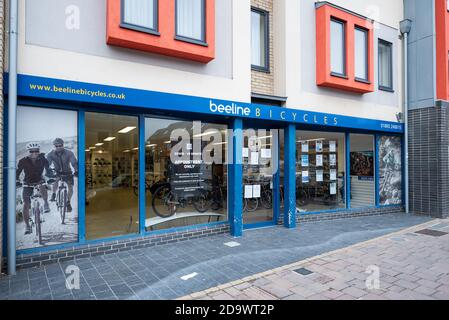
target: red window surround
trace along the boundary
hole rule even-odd
[[[435,0],[436,28],[436,67],[437,99],[449,101],[449,27],[449,14],[446,0]]]
[[[368,93],[374,91],[374,53],[373,24],[370,20],[341,9],[326,3],[317,5],[316,12],[316,81],[318,86],[335,88],[358,93]],[[346,77],[342,77],[331,75],[331,28],[330,30],[331,18],[345,22],[346,73]],[[362,82],[355,79],[355,27],[359,27],[367,30],[368,36],[368,81]]]
[[[107,0],[107,44],[112,45],[170,56],[196,61],[204,63],[208,63],[215,58],[215,0],[206,0],[205,4],[206,18],[206,41],[207,45],[202,45],[175,39],[175,0],[159,0],[158,3],[158,29],[159,35],[154,35],[149,33],[141,32],[120,27],[121,19],[121,0]]]

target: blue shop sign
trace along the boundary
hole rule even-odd
[[[404,133],[403,124],[399,123],[361,118],[307,111],[303,110],[228,101],[199,97],[151,91],[119,87],[33,76],[25,75],[18,75],[18,95],[24,97],[65,100],[87,103],[105,104],[119,106],[138,107],[150,109],[208,114],[229,117],[237,117],[245,119],[254,119],[278,121],[290,123],[317,125],[327,127],[347,128],[395,133]],[[4,91],[7,93],[7,83]]]

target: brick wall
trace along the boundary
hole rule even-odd
[[[3,75],[4,53],[4,41],[5,37],[4,33],[5,29],[5,22],[4,15],[5,11],[4,4],[4,0],[0,0],[0,74]],[[3,116],[4,110],[3,105],[3,94],[0,93],[0,168],[4,168],[3,159]],[[3,245],[3,211],[4,210],[0,209],[0,266],[2,266],[2,261],[3,251],[2,253]],[[4,205],[3,204],[3,170],[0,170],[0,206]],[[4,77],[0,76],[0,92],[3,92],[3,78]]]
[[[448,216],[449,212],[449,132],[449,103],[439,101],[433,106],[409,111],[409,183],[410,211],[414,213],[425,214],[440,218]]]
[[[274,71],[273,38],[273,0],[251,0],[251,6],[257,8],[264,10],[269,12],[269,72],[264,72],[252,70],[251,75],[252,92],[261,94],[270,95],[274,95]]]

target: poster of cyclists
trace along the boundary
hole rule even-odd
[[[22,124],[17,128],[17,143],[16,158],[17,162],[16,187],[16,233],[17,249],[23,249],[67,243],[77,241],[78,235],[78,166],[77,143],[77,112],[52,109],[43,110],[31,107],[25,107],[19,106],[17,113],[18,123]]]
[[[386,205],[401,204],[402,200],[401,158],[401,137],[385,136],[380,137],[379,150],[379,167],[380,181],[379,185],[380,201],[381,205]]]

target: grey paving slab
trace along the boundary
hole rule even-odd
[[[281,266],[393,232],[431,220],[423,216],[407,216],[403,214],[386,215],[326,221],[303,224],[296,229],[289,230],[280,226],[262,229],[246,230],[243,237],[236,239],[228,235],[221,235],[147,248],[90,258],[84,258],[43,267],[19,271],[17,277],[0,277],[0,292],[8,292],[0,296],[0,300],[12,297],[25,297],[30,294],[31,284],[34,290],[38,290],[42,284],[44,296],[48,298],[48,286],[53,299],[64,298],[76,298],[77,294],[67,294],[65,287],[65,268],[70,265],[78,265],[82,275],[81,288],[79,296],[85,299],[116,299],[138,298],[151,299],[174,299],[179,293],[187,294]],[[182,282],[181,277],[195,272],[200,275],[193,280]],[[230,248],[223,243],[237,240],[241,246]],[[261,293],[249,291],[256,296]],[[438,269],[443,276],[441,265]]]

